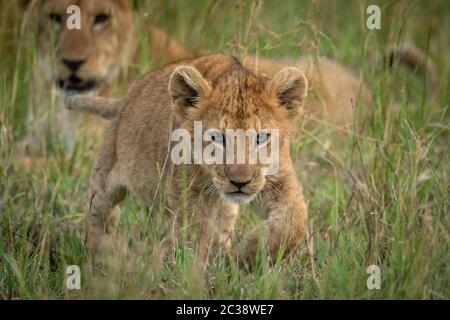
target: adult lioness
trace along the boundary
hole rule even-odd
[[[37,17],[38,35],[38,54],[39,60],[47,62],[46,68],[52,66],[52,72],[46,72],[52,82],[61,89],[79,93],[84,93],[96,89],[97,93],[107,94],[120,71],[129,67],[130,56],[136,53],[138,25],[132,23],[133,13],[128,0],[35,0],[22,1],[27,10],[28,15]],[[148,58],[159,63],[165,63],[187,57],[186,50],[160,29],[150,25],[147,30],[140,30],[148,35],[150,54]],[[80,10],[80,29],[69,27],[67,19],[72,16],[77,12],[70,9],[75,4]]]
[[[59,97],[69,92],[75,92],[81,94],[96,94],[108,97],[112,92],[112,87],[117,81],[119,73],[126,74],[132,61],[136,56],[138,43],[136,39],[140,33],[148,37],[149,59],[155,66],[187,57],[187,51],[159,28],[150,25],[144,30],[139,30],[139,26],[132,22],[134,13],[130,6],[131,0],[21,0],[22,4],[25,9],[25,19],[30,27],[36,25],[37,35],[37,62],[33,71],[32,92],[34,98],[33,105],[34,114],[30,116],[31,120],[41,119],[48,113],[49,93],[55,92],[56,100],[55,119],[49,122],[56,127],[57,134],[62,132],[66,141],[71,144],[81,122],[95,119],[83,118],[79,119],[80,116],[66,111],[60,106]],[[29,134],[29,146],[35,145],[34,137],[41,135],[42,127],[47,127],[48,119],[39,122],[36,129]],[[80,29],[67,26],[68,18],[79,14]],[[100,125],[96,119],[89,127],[95,131]],[[79,10],[73,8],[75,4]]]
[[[125,97],[116,104],[120,109],[107,132],[91,176],[89,210],[87,214],[87,242],[89,250],[94,251],[106,235],[108,217],[112,208],[123,199],[127,191],[150,206],[153,202],[161,182],[167,192],[167,208],[180,222],[187,210],[193,227],[199,233],[198,256],[202,262],[207,258],[207,253],[230,248],[230,238],[238,212],[238,204],[253,201],[268,214],[268,218],[249,233],[240,247],[241,258],[251,263],[262,235],[270,255],[275,256],[280,248],[284,248],[286,253],[295,247],[303,234],[307,213],[305,202],[289,155],[289,139],[292,122],[299,113],[307,93],[307,79],[298,68],[284,68],[270,80],[257,76],[232,56],[213,54],[173,64],[149,74],[132,85]],[[255,139],[246,139],[243,146],[245,150],[258,150],[263,147],[270,148],[271,155],[279,152],[278,170],[268,172],[267,163],[253,162],[246,155],[242,163],[207,163],[178,165],[172,161],[171,133],[181,128],[194,133],[195,121],[200,121],[203,129],[200,133],[201,137],[214,127],[216,131],[203,146],[211,143],[227,152],[233,152],[239,147],[223,137],[227,129],[241,129],[256,132]],[[110,100],[84,96],[73,96],[68,99],[68,103],[105,105],[109,108]],[[266,132],[277,129],[278,140],[269,139]],[[184,186],[188,186],[186,203],[180,198]]]
[[[32,93],[35,97],[40,93],[44,102],[48,104],[50,88],[41,86],[49,83],[51,88],[57,87],[64,92],[69,90],[81,93],[90,93],[95,92],[100,95],[107,96],[111,93],[111,87],[122,69],[126,74],[130,60],[137,52],[137,33],[149,33],[150,60],[155,63],[172,61],[187,57],[189,53],[160,29],[153,27],[137,32],[138,24],[132,22],[133,13],[129,4],[131,0],[21,0],[27,7],[28,18],[36,16],[38,21],[38,66],[32,83],[35,87]],[[356,74],[344,66],[324,57],[302,57],[298,59],[275,58],[271,59],[249,56],[242,61],[244,65],[253,69],[258,73],[265,74],[271,77],[282,68],[288,66],[300,66],[306,73],[310,86],[308,112],[313,111],[330,123],[339,126],[349,124],[353,119],[354,108],[360,100],[362,106],[369,106],[371,102],[371,94],[367,87]],[[50,122],[57,127],[57,132],[63,132],[65,139],[70,145],[80,126],[79,115],[67,112],[56,105],[56,120]],[[411,50],[401,50],[400,59],[413,68],[417,66],[428,75],[434,74],[423,67],[426,60],[419,54],[410,54]],[[67,9],[74,4],[80,8],[81,16],[81,29],[69,30],[65,23],[68,16]],[[41,127],[47,127],[47,120],[38,124],[36,130],[30,130],[29,139],[25,140],[25,145],[36,146],[35,137],[40,137]],[[88,127],[94,140],[99,123],[91,121]],[[30,117],[32,120],[48,110],[41,110],[39,102],[34,104],[37,115]],[[113,113],[99,111],[105,116]],[[93,120],[90,118],[83,118],[80,120]],[[50,40],[54,34],[54,42]],[[44,83],[41,78],[47,78]]]

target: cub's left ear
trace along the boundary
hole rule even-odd
[[[200,73],[197,69],[191,66],[178,66],[172,73],[169,80],[168,90],[171,97],[174,110],[178,115],[185,116],[189,108],[195,108],[198,102],[202,97],[206,96],[212,91],[209,83]]]
[[[293,116],[297,115],[299,113],[307,94],[308,87],[307,80],[304,74],[300,69],[293,67],[286,67],[281,70],[270,80],[266,84],[266,89],[269,94],[277,99],[282,107],[286,108]]]

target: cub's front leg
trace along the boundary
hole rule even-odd
[[[275,177],[271,181],[270,177],[261,193],[258,206],[265,209],[268,213],[268,218],[260,224],[254,227],[246,236],[243,242],[240,246],[239,254],[241,259],[247,264],[252,265],[254,261],[260,242],[264,244],[273,260],[281,248],[285,256],[297,246],[303,235],[307,218],[307,210],[301,188],[297,182],[294,170],[289,170],[281,176]]]
[[[212,258],[222,253],[230,254],[232,235],[234,229],[234,225],[239,212],[239,207],[237,204],[225,202],[219,198],[215,204],[205,203],[201,210],[201,220],[199,224],[200,230],[198,245],[198,260],[203,264],[207,264],[210,260]]]

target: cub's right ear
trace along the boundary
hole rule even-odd
[[[171,97],[174,108],[176,113],[182,116],[185,116],[189,108],[195,108],[199,99],[202,97],[207,96],[211,91],[211,87],[207,80],[203,77],[197,69],[191,66],[179,66],[171,74],[169,81],[168,91]]]

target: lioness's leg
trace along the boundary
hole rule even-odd
[[[265,207],[268,211],[268,218],[259,225],[255,226],[246,236],[243,243],[240,248],[240,258],[247,263],[252,264],[256,254],[261,239],[272,258],[276,258],[279,249],[283,249],[285,255],[291,251],[296,246],[303,235],[307,217],[307,210],[301,189],[297,184],[295,173],[291,172],[292,173],[284,175],[284,180],[282,184],[268,182],[266,187],[267,189],[262,191],[261,200],[261,207]]]

